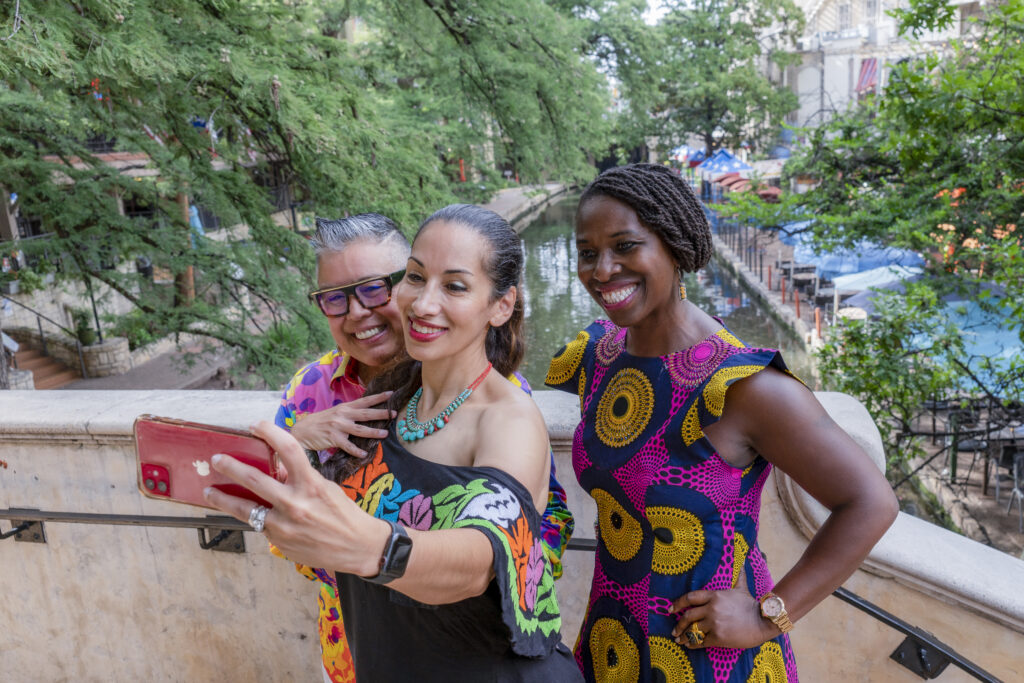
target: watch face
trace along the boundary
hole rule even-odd
[[[780,597],[772,596],[762,602],[762,613],[767,617],[771,619],[779,616],[783,610],[783,603]]]

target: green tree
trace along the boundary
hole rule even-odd
[[[1020,100],[1024,68],[1024,0],[1011,0],[992,7],[975,32],[954,43],[948,56],[928,55],[895,65],[884,93],[809,134],[808,144],[786,167],[787,175],[810,175],[819,181],[811,191],[787,202],[781,213],[814,218],[813,234],[819,246],[852,245],[864,239],[918,250],[928,255],[927,275],[903,294],[880,298],[875,319],[868,324],[840,326],[819,356],[830,388],[849,391],[865,402],[877,422],[890,426],[890,460],[899,461],[919,453],[912,436],[912,419],[934,395],[984,402],[989,406],[989,428],[995,430],[1020,417],[1024,367],[1020,354],[967,359],[964,341],[976,331],[958,328],[946,302],[955,298],[1001,321],[1003,330],[1024,331],[1024,266],[1020,242],[1024,204],[1024,112]],[[941,25],[953,15],[943,2],[919,0],[899,14],[902,28],[909,33]]]
[[[385,212],[410,229],[428,212],[459,197],[482,201],[493,186],[458,182],[459,157],[488,179],[496,164],[509,163],[528,180],[583,177],[587,156],[603,146],[603,81],[583,55],[580,23],[538,0],[516,3],[493,0],[473,3],[317,2],[138,0],[4,2],[0,20],[0,186],[18,193],[21,214],[40,218],[53,237],[41,244],[39,268],[125,298],[134,309],[117,327],[157,336],[187,332],[232,347],[262,376],[274,384],[312,349],[330,345],[321,318],[302,296],[312,281],[312,259],[301,237],[272,218],[270,201],[327,216],[373,210]],[[188,200],[199,204],[229,226],[245,226],[227,239],[191,240],[185,210]],[[176,287],[147,281],[127,265],[143,256],[174,277]],[[345,22],[358,14],[369,28],[359,40],[343,40]],[[89,141],[106,140],[120,156],[97,153]],[[143,220],[121,213],[124,204],[147,209]]]
[[[656,76],[657,92],[652,94],[645,73],[640,88],[627,88],[627,98],[639,92],[639,101],[647,108],[653,134],[662,135],[672,141],[681,141],[692,135],[702,139],[708,154],[720,147],[738,147],[745,142],[756,148],[765,144],[776,134],[786,114],[796,106],[796,96],[786,88],[769,80],[765,72],[768,65],[785,66],[797,58],[790,52],[804,25],[803,14],[792,0],[758,0],[754,2],[738,2],[734,0],[674,0],[662,4],[665,13],[655,29],[658,51],[651,72]]]

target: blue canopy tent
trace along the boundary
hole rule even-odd
[[[1020,336],[1020,329],[1007,327],[1005,319],[997,313],[983,308],[975,301],[948,301],[937,312],[954,324],[960,331],[964,344],[966,357],[963,361],[977,378],[1005,398],[1017,398],[1004,395],[1007,387],[998,387],[997,373],[1010,367],[1024,352]],[[977,386],[971,381],[965,380],[962,388],[967,391],[977,391]]]
[[[848,249],[838,249],[828,252],[819,252],[801,239],[794,248],[793,260],[798,263],[816,265],[820,277],[830,279],[843,275],[860,272],[890,265],[918,268],[923,267],[925,262],[922,256],[914,251],[883,246],[866,241],[859,243],[856,247]]]
[[[921,267],[909,267],[897,265],[886,265],[860,272],[837,276],[833,280],[833,286],[838,290],[848,290],[860,291],[883,286],[920,276],[923,271]]]
[[[1009,328],[1005,318],[996,310],[992,310],[992,305],[1005,295],[1004,289],[994,283],[984,282],[971,287],[972,291],[965,294],[951,294],[943,297],[943,304],[935,310],[935,325],[950,323],[960,331],[964,344],[965,356],[962,360],[975,375],[991,389],[1002,395],[1006,388],[997,386],[997,371],[1007,368],[1024,354],[1019,328]],[[875,312],[875,300],[887,293],[900,293],[905,290],[905,283],[920,276],[911,276],[907,279],[895,281],[863,291],[845,300],[844,304],[862,309],[870,316]],[[964,297],[975,296],[987,289],[991,304],[985,309],[976,301]],[[922,348],[930,341],[923,335],[910,339],[911,346]],[[961,388],[972,392],[978,390],[973,382],[965,381]],[[841,281],[837,277],[836,286]]]
[[[800,242],[802,242],[807,231],[813,223],[813,219],[784,224],[777,233],[778,238],[782,243],[790,246],[794,246]]]
[[[704,157],[702,148],[692,148],[685,144],[677,147],[670,152],[671,157],[679,161],[686,161],[694,159],[700,153],[702,161]]]
[[[710,174],[749,171],[754,169],[726,149],[719,149],[709,158],[703,161],[697,168]]]

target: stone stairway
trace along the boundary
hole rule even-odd
[[[17,368],[23,370],[31,370],[33,374],[34,388],[37,390],[56,389],[81,378],[81,374],[49,356],[45,356],[40,352],[34,349],[24,349],[14,354]]]

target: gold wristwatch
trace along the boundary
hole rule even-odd
[[[769,591],[760,600],[760,611],[762,616],[768,619],[776,625],[782,633],[787,633],[793,629],[793,624],[789,618],[782,598]]]

